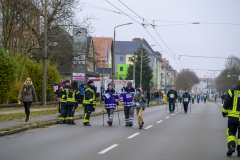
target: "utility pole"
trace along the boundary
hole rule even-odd
[[[114,82],[115,70],[115,39],[116,31],[115,30],[116,26],[114,29],[114,42],[113,46],[112,59],[112,83],[114,90],[115,88]]]
[[[100,94],[101,98],[102,96],[103,92],[102,94],[103,90],[103,80],[102,75],[104,74],[100,74],[100,91],[101,89]],[[102,65],[102,57],[103,43],[103,37],[102,35],[102,40],[101,53],[101,68],[103,68]],[[102,104],[102,100],[100,103]]]
[[[43,79],[42,94],[42,105],[45,106],[46,106],[46,81],[47,65],[47,6],[48,0],[45,0],[45,11],[44,26],[44,42],[45,48],[43,58]]]
[[[134,59],[133,70],[133,74],[134,86],[134,88],[136,83],[135,82],[135,61],[136,63],[135,58],[135,51],[134,54]]]
[[[140,87],[142,87],[142,67],[143,53],[143,44],[141,40],[141,48],[142,46],[141,51],[141,64],[140,77]]]
[[[161,82],[160,86],[161,84],[160,88],[162,91],[162,74],[164,73],[161,73]]]

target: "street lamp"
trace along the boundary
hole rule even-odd
[[[116,26],[114,29],[114,43],[113,47],[112,60],[112,84],[114,84],[115,70],[115,41],[116,31],[115,30],[116,28],[121,26],[133,24],[131,21],[130,23],[128,23]],[[116,88],[114,87],[113,87],[114,89]]]

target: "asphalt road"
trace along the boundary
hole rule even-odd
[[[136,114],[134,118],[134,125],[132,128],[124,126],[124,117],[123,112],[120,113],[121,125],[119,127],[117,114],[115,112],[114,123],[112,127],[102,125],[103,121],[101,116],[92,118],[91,121],[92,127],[84,127],[81,121],[77,121],[77,126],[62,125],[58,125],[43,129],[36,129],[13,135],[0,138],[0,160],[54,160],[59,159],[82,160],[219,160],[230,159],[226,157],[227,147],[227,141],[226,137],[227,119],[221,116],[221,106],[215,102],[204,104],[203,103],[192,105],[191,113],[186,114],[180,113],[170,114],[169,112],[165,113],[165,105],[148,108],[143,112],[143,118],[145,123],[143,131],[138,129]],[[235,152],[231,159],[238,159]],[[179,112],[181,107],[179,106]]]

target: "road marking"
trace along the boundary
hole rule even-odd
[[[167,119],[171,116],[169,116],[164,119]]]
[[[159,121],[155,123],[160,123],[164,120],[159,120],[161,121]]]
[[[154,125],[151,125],[147,127],[144,129],[148,129],[152,127]]]
[[[114,148],[118,146],[118,144],[115,144],[111,146],[100,152],[97,154],[103,154]]]
[[[139,134],[141,133],[136,133],[132,135],[127,138],[130,139],[138,135]]]
[[[171,114],[174,115],[176,114]]]

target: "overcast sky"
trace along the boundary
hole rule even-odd
[[[123,26],[116,29],[116,40],[123,41],[130,41],[134,38],[143,38],[147,40],[150,45],[156,45],[152,47],[155,51],[162,51],[163,58],[167,58],[170,62],[170,65],[179,72],[181,68],[223,70],[225,59],[198,58],[188,57],[180,57],[181,62],[176,58],[180,55],[202,56],[217,57],[227,57],[230,55],[240,56],[240,0],[120,0],[126,5],[144,19],[152,19],[147,22],[152,24],[154,19],[154,24],[157,25],[156,30],[162,38],[165,41],[163,42],[152,27],[148,26],[147,29],[153,37],[152,38],[144,28],[134,20],[135,20],[142,24],[143,21],[127,8],[118,0],[107,0],[125,13],[132,16],[133,20],[123,14],[119,14],[112,12],[94,8],[91,8],[92,6],[86,4],[82,12],[80,12],[76,15],[80,18],[84,15],[92,15],[100,19],[91,21],[92,25],[95,29],[94,36],[99,37],[113,37],[113,30],[115,26],[126,23],[133,22],[133,25]],[[105,0],[83,0],[83,2],[107,9],[120,12]],[[203,78],[205,73],[210,71],[201,71],[195,70],[199,78]],[[183,23],[185,22],[200,22],[200,24]],[[175,21],[173,22],[163,22],[165,21]],[[218,23],[228,23],[226,24],[216,24]],[[168,48],[165,46],[164,42],[167,44]],[[153,39],[154,38],[158,42],[156,43]],[[220,73],[216,71],[216,75]]]

